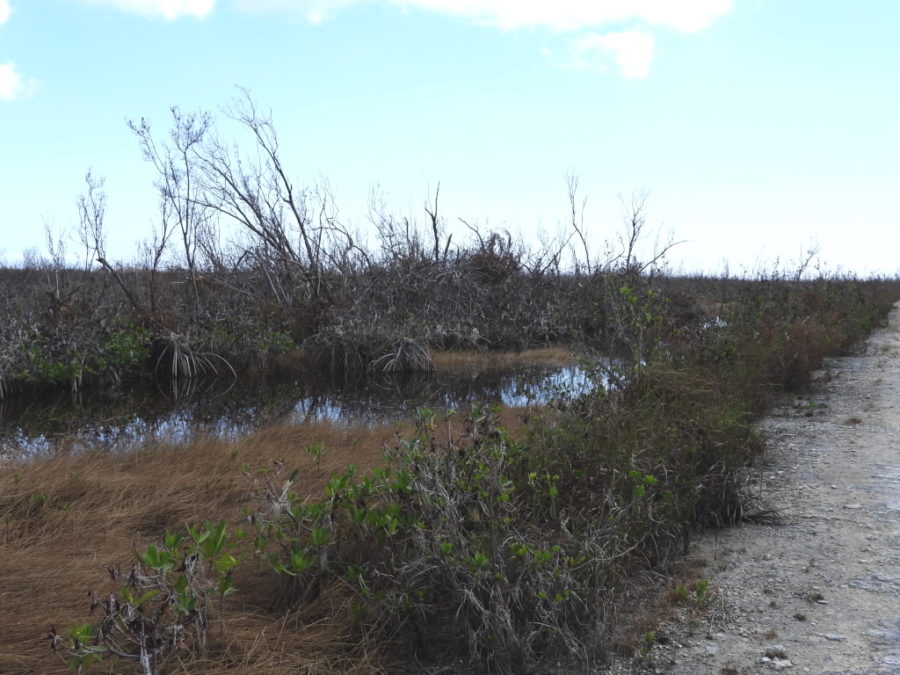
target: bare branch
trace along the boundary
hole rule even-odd
[[[105,180],[101,178],[95,178],[90,170],[84,178],[88,189],[78,198],[79,221],[79,238],[85,246],[91,248],[95,256],[96,261],[113,277],[134,309],[142,313],[143,309],[118,272],[106,259],[104,224],[107,197],[103,188]]]
[[[587,201],[587,197],[583,198],[580,205],[578,203],[578,177],[573,173],[568,173],[565,178],[568,190],[568,196],[570,208],[570,223],[575,235],[577,235],[582,245],[585,261],[585,271],[589,276],[593,272],[590,253],[584,226],[584,213]],[[580,270],[576,258],[574,262],[576,273]],[[570,236],[567,242],[571,240]]]

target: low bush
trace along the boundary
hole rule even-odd
[[[624,515],[619,509],[593,513],[563,508],[558,486],[561,476],[533,470],[528,446],[514,441],[497,425],[493,414],[476,407],[464,422],[465,429],[457,435],[448,419],[448,436],[442,444],[437,440],[436,419],[429,411],[420,411],[417,434],[388,451],[386,466],[360,477],[352,469],[329,480],[325,501],[309,501],[290,491],[291,477],[279,485],[277,475],[264,476],[266,510],[258,513],[257,550],[285,580],[284,596],[291,607],[311,601],[322,589],[340,580],[355,591],[356,622],[366,631],[376,630],[390,641],[407,640],[412,649],[434,658],[438,649],[463,652],[496,672],[520,672],[561,640],[567,649],[581,656],[597,651],[583,627],[594,623],[612,578],[613,563],[629,545],[612,536]],[[628,494],[622,508],[635,509],[635,502],[652,496]],[[434,635],[447,636],[435,645]]]
[[[110,567],[109,572],[114,582],[124,582],[120,591],[100,598],[92,591],[91,610],[102,608],[103,616],[98,622],[72,625],[64,635],[50,629],[51,646],[70,655],[69,667],[79,673],[110,657],[137,662],[143,675],[157,674],[172,655],[180,652],[201,655],[205,649],[206,633],[215,597],[223,598],[234,590],[231,574],[239,560],[232,554],[241,536],[229,537],[224,522],[205,524],[201,527],[189,527],[183,532],[166,532],[161,545],[150,544],[144,553],[137,552],[130,570],[126,573]]]

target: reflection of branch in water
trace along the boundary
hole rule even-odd
[[[411,398],[421,403],[435,400],[441,388],[435,377],[429,373],[415,372],[405,372],[403,373],[385,374],[370,380],[371,388],[385,392],[391,392],[393,401],[406,405]],[[379,397],[378,405],[383,408],[384,402],[383,397]]]
[[[212,398],[218,398],[227,393],[234,385],[233,379],[224,390],[218,393],[213,392],[220,383],[219,378],[198,378],[170,378],[164,379],[154,378],[154,382],[162,395],[172,403],[208,395]],[[164,391],[162,383],[168,384],[168,391]]]
[[[324,421],[345,425],[359,423],[367,425],[388,424],[412,416],[417,407],[424,406],[440,411],[464,407],[478,401],[499,402],[507,406],[542,404],[561,396],[588,391],[596,386],[596,374],[573,368],[561,369],[535,369],[503,374],[495,372],[487,375],[401,374],[350,381],[343,378],[330,384],[290,379],[224,383],[222,378],[181,379],[166,386],[156,381],[145,389],[111,394],[84,392],[73,398],[68,393],[50,398],[11,399],[0,402],[0,452],[9,447],[25,455],[47,454],[59,443],[68,448],[105,447],[117,452],[153,440],[184,444],[201,435],[230,437],[272,422],[293,423]]]

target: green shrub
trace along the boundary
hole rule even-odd
[[[108,657],[137,661],[144,675],[155,675],[173,654],[181,652],[203,652],[213,597],[222,598],[234,591],[231,574],[239,561],[233,554],[242,534],[228,536],[224,522],[205,524],[201,527],[188,527],[185,532],[165,533],[162,545],[150,544],[144,553],[135,551],[133,564],[127,575],[110,567],[113,579],[126,581],[120,591],[101,599],[92,593],[92,611],[98,606],[105,614],[98,622],[82,624],[73,623],[66,635],[51,629],[52,646],[69,655],[69,669],[79,672]]]

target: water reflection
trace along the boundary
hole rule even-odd
[[[36,401],[11,400],[0,403],[0,456],[42,456],[62,448],[73,452],[100,447],[116,452],[153,441],[184,444],[203,437],[236,437],[268,423],[295,423],[326,421],[341,425],[372,425],[390,423],[411,417],[421,405],[438,410],[458,408],[477,401],[498,402],[505,406],[545,404],[554,398],[575,395],[590,390],[592,381],[588,373],[576,366],[557,368],[528,368],[506,373],[459,375],[397,376],[362,382],[337,381],[314,384],[297,380],[277,382],[267,381],[233,387],[209,384],[189,393],[151,390],[58,397]]]
[[[337,392],[324,396],[308,396],[298,399],[286,420],[290,422],[329,421],[341,424],[357,423],[372,424],[389,423],[412,416],[417,408],[424,406],[440,410],[458,408],[477,401],[498,402],[507,407],[547,404],[553,398],[581,393],[590,389],[590,377],[581,368],[573,366],[556,369],[536,369],[498,376],[477,375],[473,377],[429,376],[384,379],[362,388]]]

